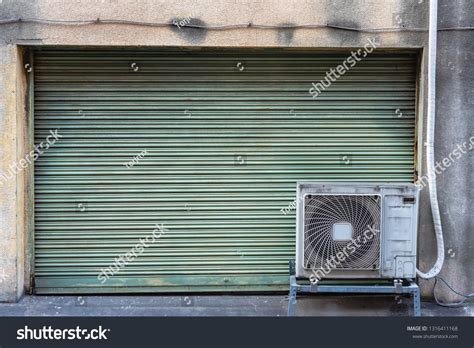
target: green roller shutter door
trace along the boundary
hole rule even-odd
[[[412,182],[414,177],[416,56],[401,54],[373,54],[364,59],[315,99],[307,92],[312,83],[323,79],[326,72],[342,63],[348,54],[325,54],[314,52],[266,50],[160,50],[41,50],[35,54],[34,120],[36,143],[45,140],[50,130],[59,129],[60,139],[35,162],[35,288],[37,293],[274,290],[287,288],[287,263],[295,254],[295,211],[281,212],[295,199],[295,183],[299,180]],[[135,249],[132,262],[115,261],[147,237],[147,248]],[[109,266],[119,271],[104,282],[97,275]],[[146,154],[133,167],[124,165],[145,150]],[[159,225],[165,230],[154,242],[150,237]]]

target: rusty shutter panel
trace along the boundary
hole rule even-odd
[[[295,254],[295,214],[288,207],[295,198],[295,184],[297,180],[320,181],[412,182],[414,173],[416,56],[401,54],[373,54],[360,62],[314,100],[308,92],[312,82],[317,82],[346,58],[348,54],[271,50],[44,50],[35,53],[35,137],[37,143],[45,139],[51,129],[59,129],[62,138],[39,158],[35,165],[35,278],[37,293],[66,293],[278,290],[287,288],[287,263]],[[98,278],[98,274],[152,233],[162,223],[167,232],[103,284]],[[146,154],[129,169],[124,165],[145,150]]]

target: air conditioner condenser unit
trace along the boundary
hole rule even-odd
[[[324,278],[333,279],[389,278],[410,279],[416,277],[416,249],[419,189],[413,184],[388,183],[380,184],[356,183],[329,183],[297,182],[297,235],[296,276],[316,281]]]

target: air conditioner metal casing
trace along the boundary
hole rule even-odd
[[[413,279],[416,275],[416,250],[418,215],[419,189],[413,184],[393,183],[381,183],[377,184],[361,183],[333,183],[297,182],[297,205],[296,218],[297,222],[296,251],[296,276],[302,278],[308,278],[318,270],[319,266],[309,267],[310,258],[305,259],[304,248],[309,246],[309,241],[305,246],[305,203],[311,202],[313,198],[322,198],[326,203],[326,196],[331,196],[337,203],[337,199],[360,200],[361,197],[367,197],[373,202],[370,207],[381,210],[374,216],[380,216],[379,255],[379,264],[374,264],[373,269],[333,268],[322,278],[329,279],[394,278]],[[347,222],[342,219],[336,229],[343,238],[348,232]],[[309,226],[317,225],[318,219]],[[322,247],[315,251],[319,254]],[[375,202],[380,203],[378,208]],[[306,231],[312,231],[310,227]],[[322,272],[317,273],[320,277]]]

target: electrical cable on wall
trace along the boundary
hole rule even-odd
[[[259,29],[331,29],[370,33],[385,32],[427,32],[428,28],[358,28],[327,24],[292,24],[284,25],[256,24],[250,22],[246,23],[221,25],[215,25],[187,24],[182,28],[189,28],[211,30],[227,30],[248,28]],[[21,18],[16,18],[0,20],[0,24],[10,24],[33,23],[55,25],[82,25],[105,24],[131,25],[140,26],[163,27],[175,27],[176,25],[171,22],[152,22],[112,19],[100,19],[100,18],[88,20],[62,20],[38,18]],[[473,30],[474,27],[448,27],[444,28],[438,28],[438,31],[469,30]]]
[[[435,278],[434,288],[433,286],[433,292],[434,298],[437,304],[446,307],[459,307],[465,304],[465,302],[472,298],[474,298],[474,293],[468,294],[463,294],[457,291],[445,280],[441,277],[437,276]],[[464,297],[461,301],[453,303],[447,303],[439,301],[439,300],[436,295],[436,289],[438,282],[438,281],[442,281],[451,291],[459,296]]]

